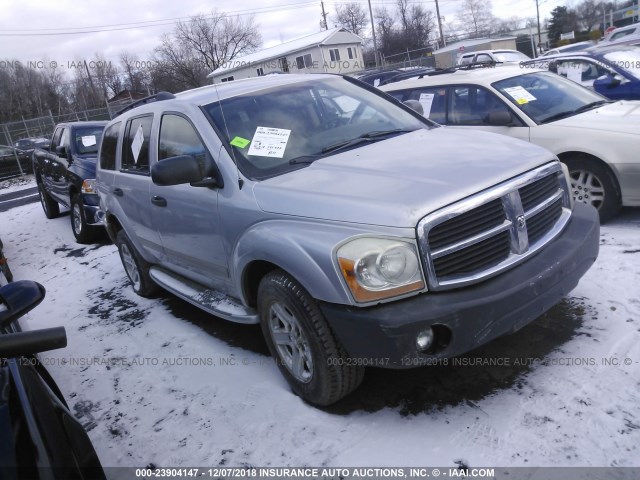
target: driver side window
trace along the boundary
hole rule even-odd
[[[159,137],[158,160],[161,160],[172,157],[186,155],[191,156],[199,160],[205,158],[207,151],[196,131],[189,121],[179,115],[171,114],[165,114],[162,118]]]

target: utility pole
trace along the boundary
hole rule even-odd
[[[325,30],[328,30],[328,26],[326,18],[328,14],[329,13],[325,13],[324,5],[323,1],[321,1],[322,13],[323,20],[323,24],[325,28]]]
[[[368,4],[369,8],[371,25],[373,42],[374,44],[374,50],[376,66],[377,68],[379,65],[379,56],[376,38],[375,32],[374,19],[372,11],[371,0],[368,0]]]
[[[539,0],[536,0],[537,20],[538,41],[538,53],[539,53],[541,42],[541,36],[540,23],[539,4]]]
[[[439,7],[438,0],[435,0],[436,11],[437,17],[440,36],[440,40],[442,47],[446,46],[444,39],[442,25],[441,18],[439,10]]]

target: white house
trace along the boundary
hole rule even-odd
[[[266,75],[273,72],[286,73],[347,73],[365,69],[362,51],[362,39],[356,35],[343,28],[335,28],[309,35],[228,61],[209,75],[215,83]]]

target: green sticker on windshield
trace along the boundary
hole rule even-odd
[[[235,146],[239,148],[246,148],[251,142],[251,141],[241,137],[237,136],[229,143],[233,146]]]

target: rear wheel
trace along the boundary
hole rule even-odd
[[[571,192],[575,201],[591,205],[597,209],[602,224],[615,216],[621,208],[621,196],[615,179],[609,169],[599,161],[584,155],[581,155],[562,160],[569,168],[571,183]]]
[[[49,219],[52,219],[58,217],[60,212],[59,205],[56,201],[51,198],[44,188],[42,181],[38,181],[38,191],[41,204],[46,217]]]
[[[84,212],[84,206],[80,194],[76,194],[72,197],[71,204],[71,208],[70,217],[72,230],[76,240],[80,243],[90,243],[95,237],[97,232],[95,227],[87,224]]]
[[[159,291],[159,287],[151,278],[149,274],[150,265],[136,251],[124,230],[120,230],[117,234],[116,243],[125,270],[135,292],[142,297],[152,297]]]
[[[262,329],[269,349],[282,373],[295,393],[311,404],[325,406],[336,402],[355,390],[363,380],[365,367],[351,364],[346,352],[330,328],[315,300],[294,280],[281,270],[276,270],[267,274],[261,282],[258,291],[258,305]]]

